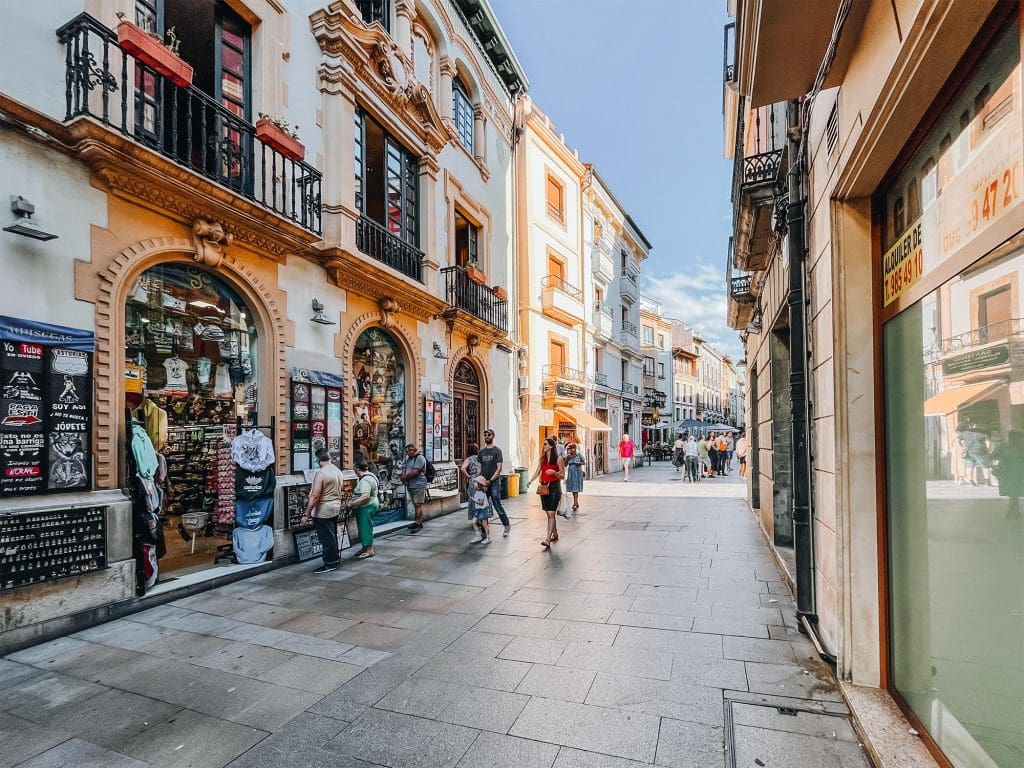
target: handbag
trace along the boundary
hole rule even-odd
[[[541,496],[546,496],[550,494],[550,487],[545,483],[539,483],[537,487],[537,494]]]

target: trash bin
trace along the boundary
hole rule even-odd
[[[511,498],[519,495],[520,479],[520,475],[516,472],[512,472],[508,477],[508,497]]]
[[[509,498],[509,475],[502,475],[500,478],[500,498],[504,500]]]
[[[528,484],[528,469],[524,467],[518,467],[513,471],[519,475],[519,492],[524,495],[527,492]]]

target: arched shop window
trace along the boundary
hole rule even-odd
[[[401,485],[399,477],[404,459],[404,446],[408,442],[406,426],[406,374],[403,354],[392,336],[380,328],[370,328],[361,333],[356,343],[353,359],[353,393],[351,411],[354,461],[366,461],[373,467],[379,479],[381,508],[373,522],[378,525],[405,517],[404,499],[396,491]]]
[[[234,473],[229,444],[235,433],[237,416],[246,424],[256,424],[259,343],[253,315],[237,293],[218,276],[194,266],[174,263],[156,266],[143,273],[130,291],[125,308],[125,397],[127,406],[167,461],[168,477],[161,513],[168,532],[168,555],[160,562],[161,573],[209,565],[216,547],[229,543],[234,524],[233,487]],[[181,541],[197,531],[195,551]]]

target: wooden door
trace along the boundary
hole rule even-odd
[[[474,443],[480,446],[481,394],[478,374],[468,361],[463,360],[457,365],[453,378],[453,404],[452,425],[453,459],[459,466],[468,454],[468,446]],[[460,491],[463,501],[467,500],[465,480],[460,473]]]

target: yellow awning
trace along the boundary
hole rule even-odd
[[[1001,382],[985,382],[949,388],[929,398],[924,405],[925,415],[945,415],[954,412],[961,407],[1003,386]]]
[[[593,431],[611,431],[611,427],[598,419],[594,416],[580,409],[564,408],[555,408],[556,412],[559,416],[572,421],[585,429]]]

